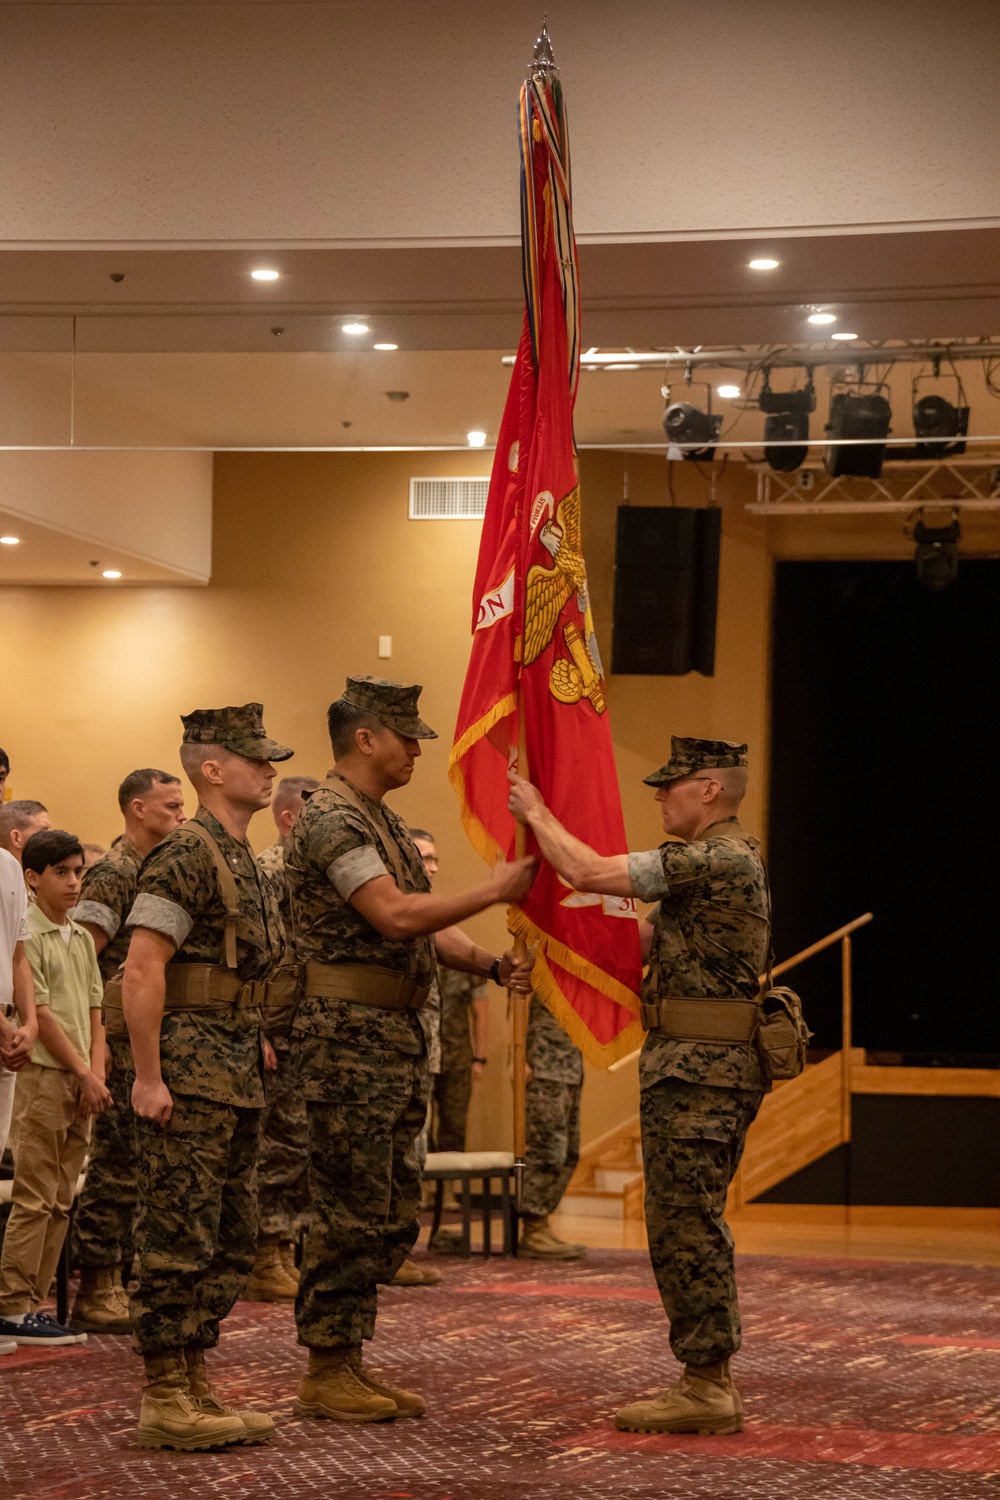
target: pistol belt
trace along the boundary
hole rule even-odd
[[[168,963],[165,969],[165,1012],[220,1011],[262,1008],[266,1000],[267,982],[262,980],[244,982],[234,971],[220,965]],[[122,1010],[121,981],[110,980],[105,987],[103,1004],[106,1028],[114,1035],[125,1030],[123,1018],[120,1027],[117,1023]]]
[[[719,997],[690,998],[666,997],[654,1002],[642,1002],[639,1016],[647,1031],[676,1040],[712,1043],[750,1043],[759,1022],[760,1010],[758,1001]]]
[[[419,1011],[428,998],[430,987],[395,971],[376,966],[351,963],[335,964],[308,962],[305,967],[304,994],[382,1009]]]

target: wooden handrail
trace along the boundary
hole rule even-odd
[[[851,980],[850,976],[851,954],[850,936],[857,930],[873,920],[873,913],[868,912],[832,932],[825,937],[775,966],[771,972],[771,977],[778,977],[820,952],[839,942],[845,943],[842,958],[843,1013],[842,1022],[843,1031],[842,1044],[846,1069],[851,1045]],[[639,1048],[612,1064],[608,1069],[609,1073],[617,1072],[639,1056]],[[769,976],[767,972],[759,976],[760,984],[767,982]],[[844,1085],[847,1090],[847,1108],[849,1108],[849,1085]]]
[[[855,931],[873,920],[873,913],[869,912],[862,915],[791,957],[774,966],[772,972],[775,977],[787,972],[819,952],[848,937]],[[762,983],[766,981],[768,976],[765,972],[759,977]]]

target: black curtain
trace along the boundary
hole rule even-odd
[[[774,612],[771,780],[769,841],[777,957],[787,956],[867,909],[876,919],[855,938],[855,1044],[875,1050],[937,1055],[941,1061],[1000,1053],[1000,747],[996,728],[1000,659],[1000,561],[962,561],[957,582],[937,594],[918,584],[912,562],[793,562],[777,564]],[[839,1046],[839,948],[801,968],[796,979],[819,1047]]]

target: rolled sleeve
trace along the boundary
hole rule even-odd
[[[72,920],[81,923],[88,923],[101,929],[107,936],[110,941],[114,939],[121,924],[118,914],[105,904],[95,900],[82,900],[70,914]]]
[[[163,897],[148,893],[138,894],[126,920],[126,928],[143,927],[167,936],[179,950],[192,929],[193,920],[182,907]]]
[[[633,894],[644,901],[658,901],[668,894],[668,889],[661,849],[655,849],[640,853],[629,853],[628,858],[628,871]]]
[[[343,900],[349,900],[352,894],[363,885],[374,879],[386,876],[389,872],[376,850],[370,844],[349,851],[331,863],[327,868],[327,877]]]

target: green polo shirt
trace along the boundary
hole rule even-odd
[[[28,937],[24,945],[33,974],[36,1006],[47,1006],[74,1048],[84,1060],[89,1060],[91,1041],[91,1010],[99,1010],[102,1002],[103,988],[92,937],[82,926],[71,920],[68,942],[63,929],[51,922],[36,904],[31,904],[27,917]],[[31,1053],[32,1063],[57,1069],[61,1066],[39,1042]]]

